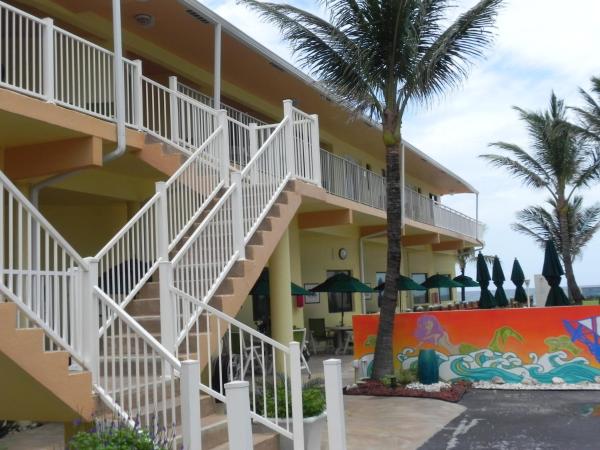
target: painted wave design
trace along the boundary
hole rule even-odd
[[[441,353],[437,353],[440,364],[440,377],[445,380],[468,379],[472,381],[489,381],[498,376],[507,383],[519,383],[527,379],[534,380],[539,383],[552,383],[554,378],[559,378],[568,383],[593,382],[600,378],[600,369],[590,365],[586,358],[580,357],[569,358],[566,352],[560,351],[540,355],[530,354],[532,364],[525,364],[513,353],[504,353],[483,349],[463,355],[454,355],[448,356]],[[408,369],[417,365],[417,358],[413,349],[406,349],[397,356],[403,368]]]

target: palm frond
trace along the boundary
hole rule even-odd
[[[506,156],[495,154],[482,154],[480,157],[489,161],[493,166],[504,168],[509,171],[512,175],[522,180],[527,185],[537,188],[543,188],[548,186],[547,181],[542,178],[532,170],[517,161]],[[502,148],[504,144],[500,142],[491,144],[490,145]]]

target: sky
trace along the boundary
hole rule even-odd
[[[512,107],[516,105],[529,110],[546,109],[552,90],[572,106],[580,103],[578,87],[588,89],[590,76],[600,76],[600,59],[598,51],[600,40],[600,2],[596,0],[507,0],[498,17],[495,44],[473,68],[467,81],[458,89],[449,93],[426,109],[412,107],[403,124],[404,138],[462,177],[480,191],[479,218],[487,225],[484,253],[500,256],[508,279],[514,257],[518,258],[528,278],[542,271],[543,251],[532,240],[511,230],[517,210],[542,202],[547,196],[523,186],[501,169],[491,167],[477,155],[490,152],[489,143],[497,141],[516,143],[526,148],[528,144],[526,131]],[[276,28],[260,20],[256,14],[233,0],[203,0],[206,5],[283,58],[294,63],[289,47],[282,41]],[[575,263],[575,275],[580,285],[600,285],[600,232]],[[475,196],[462,194],[442,198],[443,203],[475,217]],[[314,0],[286,0],[294,5],[324,15]],[[600,185],[584,192],[585,204],[600,202]],[[474,4],[476,0],[458,0],[456,14]],[[467,269],[467,274],[474,275],[474,265]]]

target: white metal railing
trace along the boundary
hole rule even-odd
[[[293,173],[300,178],[321,185],[321,173],[318,119],[316,115],[309,115],[292,106],[291,102],[284,103],[284,108],[286,115],[290,117],[292,122],[293,146],[294,162]]]
[[[361,203],[382,210],[386,210],[386,190],[385,179],[371,171],[367,170],[348,160],[333,154],[324,150],[321,150],[322,185],[329,193]]]
[[[322,186],[329,193],[361,203],[382,210],[386,210],[386,189],[385,178],[378,175],[371,171],[364,168],[353,162],[321,149]],[[418,193],[409,187],[405,185],[405,218],[442,228],[475,238],[482,236],[481,225],[475,220],[457,211]]]
[[[19,10],[8,4],[0,3],[0,85],[9,87],[17,91],[41,97],[45,97],[46,87],[45,83],[52,74],[47,73],[45,62],[49,55],[48,50],[44,45],[48,30],[47,22]]]
[[[194,320],[193,332],[179,352],[179,359],[190,359],[199,354],[207,364],[206,381],[201,383],[201,390],[222,401],[226,401],[224,383],[231,381],[249,381],[250,413],[253,420],[266,426],[286,437],[295,441],[302,439],[302,412],[300,350],[297,344],[288,347],[264,335],[215,308],[174,287],[172,291],[177,303],[182,309],[178,311],[178,317],[186,317],[189,312],[199,310],[203,313]],[[294,434],[294,428],[300,432]]]
[[[477,237],[481,238],[483,236],[478,229],[479,224],[473,219],[457,211],[431,199],[419,193],[408,187],[405,187],[405,213],[407,218],[423,223],[431,225],[475,238]]]
[[[81,314],[80,291],[80,274],[87,269],[87,265],[79,255],[9,180],[4,174],[0,171],[0,284],[7,290],[5,296],[19,307],[18,327],[39,326],[53,342],[74,355],[78,360],[82,361],[83,346],[82,331],[77,321],[73,320]]]
[[[181,448],[177,443],[182,424],[182,414],[187,413],[178,411],[181,405],[180,384],[181,363],[136,321],[97,286],[94,291],[94,300],[98,305],[98,326],[112,320],[112,326],[103,328],[100,335],[96,372],[95,390],[113,414],[132,424],[136,423],[143,428],[150,430],[165,430],[166,434],[173,436],[172,449]]]

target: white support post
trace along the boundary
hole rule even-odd
[[[43,21],[44,25],[43,30],[43,45],[42,49],[43,53],[43,93],[47,102],[55,102],[55,86],[54,35],[54,23],[52,18],[44,18]]]
[[[98,300],[94,292],[94,288],[98,283],[98,267],[99,263],[98,259],[89,257],[85,259],[88,265],[88,270],[83,273],[82,294],[81,320],[83,333],[82,340],[83,349],[82,354],[84,361],[92,376],[92,382],[97,384],[99,376],[99,338],[98,334],[99,324],[99,313]]]
[[[295,162],[295,156],[294,135],[293,112],[293,104],[292,100],[283,100],[284,114],[284,118],[287,118],[288,121],[285,128],[285,149],[287,168],[287,172],[292,174],[292,176],[296,175]]]
[[[225,186],[229,186],[229,169],[230,165],[229,146],[229,130],[228,125],[227,114],[226,110],[219,110],[217,113],[218,125],[221,129],[221,137],[222,135],[221,144],[220,160],[221,168],[221,177],[225,182]]]
[[[312,151],[313,173],[313,180],[317,186],[322,187],[321,162],[320,142],[319,123],[318,115],[315,114],[311,116],[313,120],[311,132]]]
[[[155,224],[157,243],[158,257],[166,261],[169,260],[168,249],[169,242],[168,231],[168,208],[165,182],[157,182],[155,185],[156,192],[159,193],[159,197],[157,207],[155,210]]]
[[[258,131],[256,123],[250,123],[249,126],[249,161],[255,156],[259,149],[258,142]],[[257,181],[257,171],[253,167],[250,174],[251,180],[253,183]]]
[[[161,338],[161,343],[168,351],[175,353],[176,334],[175,329],[175,304],[171,292],[171,287],[173,283],[173,267],[171,262],[161,258],[159,261],[159,276],[160,314]]]
[[[134,123],[137,129],[140,130],[143,128],[144,121],[143,120],[143,96],[142,77],[143,73],[141,60],[134,60],[133,93]]]
[[[243,206],[242,185],[241,172],[235,171],[230,174],[231,180],[231,184],[236,186],[236,187],[232,194],[232,218],[233,240],[234,250],[238,251],[239,257],[241,259],[245,259],[244,233],[243,218]]]
[[[171,138],[171,142],[179,143],[179,119],[178,96],[177,94],[178,90],[178,82],[176,76],[170,76],[168,82],[169,80],[170,98],[170,116]]]
[[[341,359],[329,359],[323,362],[324,367],[325,387],[327,415],[329,450],[346,450],[346,436],[345,415],[343,399]]]
[[[226,395],[227,413],[229,448],[237,450],[251,450],[253,446],[252,428],[250,416],[249,381],[233,381],[225,384]]]
[[[82,322],[81,301],[76,301],[83,297],[78,294],[81,292],[83,279],[83,271],[78,267],[73,267],[68,270],[69,278],[71,282],[70,287],[73,301],[71,305],[69,316],[70,331],[72,338],[72,345],[76,352],[83,354],[83,337]]]
[[[476,218],[475,235],[476,241],[479,241],[480,236],[479,235],[479,194],[478,192],[474,195],[476,195]]]
[[[183,448],[187,450],[202,450],[200,426],[201,422],[200,399],[199,391],[200,381],[200,365],[198,361],[187,360],[181,362],[181,403],[182,401],[181,412],[182,430]]]
[[[297,342],[289,342],[290,356],[290,380],[291,390],[292,412],[293,440],[293,450],[304,450],[304,433],[302,393],[301,357],[300,344]]]

